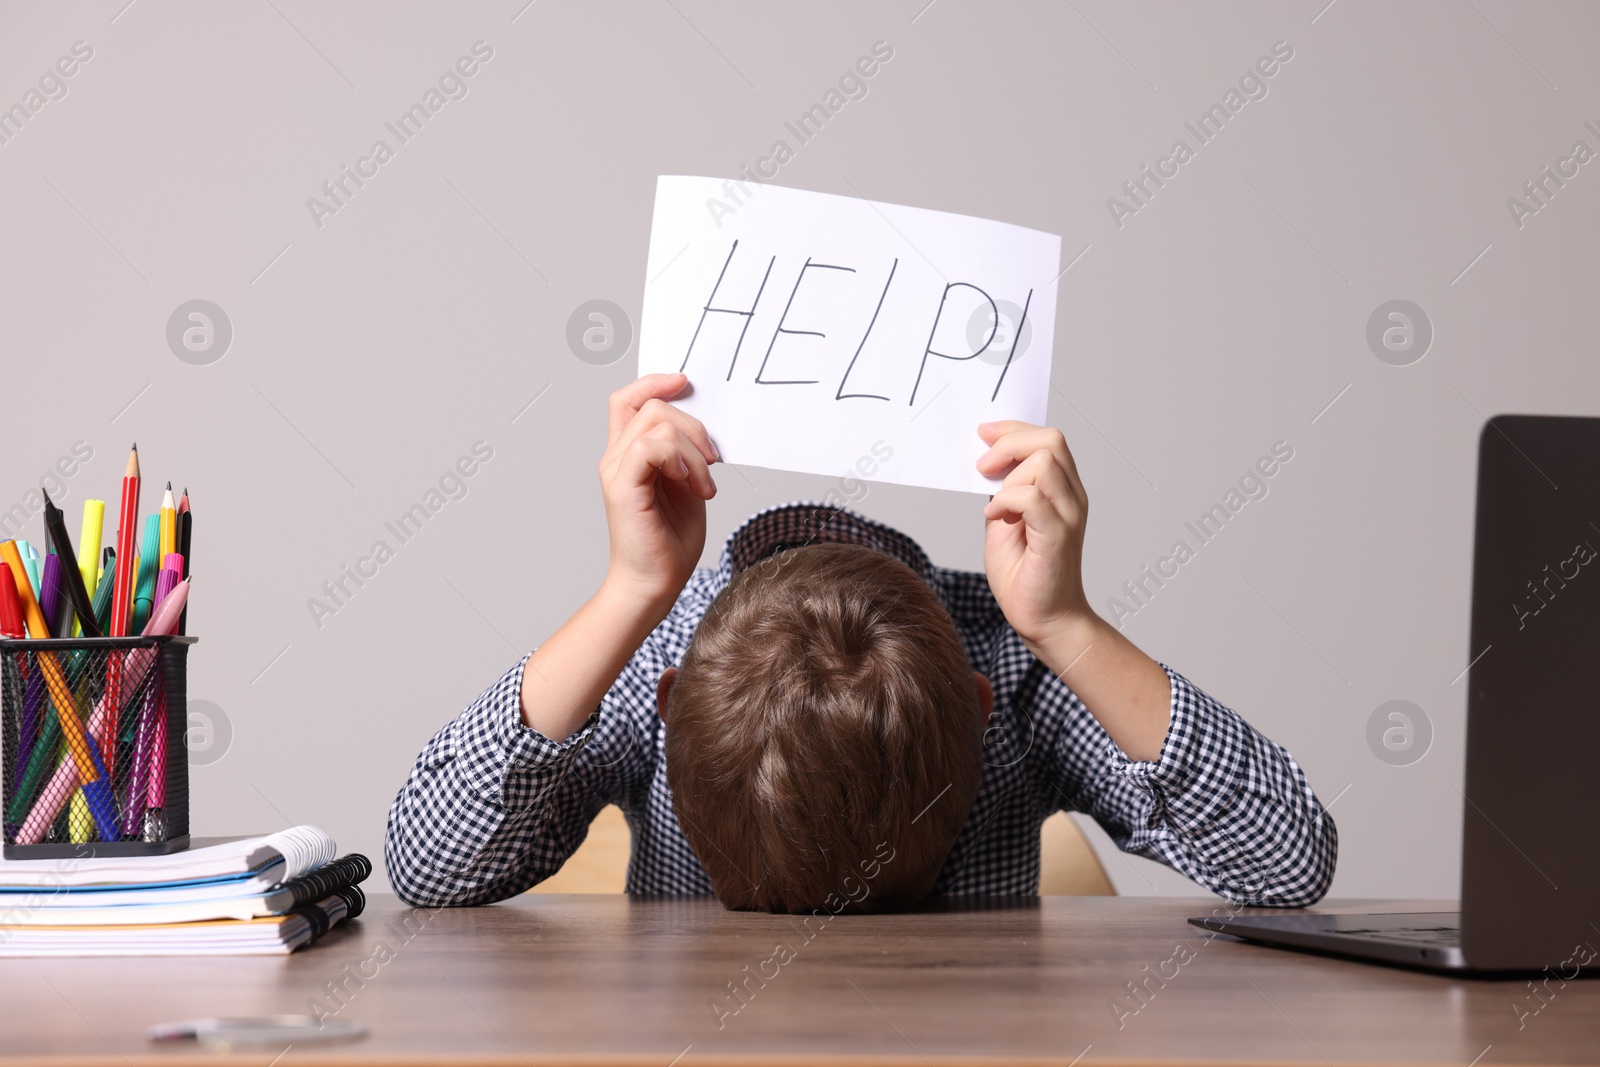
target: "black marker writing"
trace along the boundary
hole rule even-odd
[[[791,334],[821,337],[826,337],[822,332],[790,329],[785,328],[784,323],[807,270],[812,268],[844,271],[854,273],[854,268],[817,263],[808,258],[800,271],[785,307],[754,380],[759,384],[817,384],[819,380],[766,380],[762,376],[779,334]]]
[[[1002,366],[1002,370],[991,397],[991,403],[996,398],[1016,351],[1017,345],[1020,341],[1031,301],[1032,290],[1030,289],[1027,296],[1019,319],[1014,328],[1012,344],[1008,352],[1006,363]],[[995,324],[998,329],[998,317]]]
[[[847,398],[872,398],[889,400],[888,397],[875,394],[852,393],[848,394],[843,393],[844,386],[870,335],[893,279],[898,263],[898,257],[893,261],[886,283],[870,321],[860,343],[847,368],[836,393],[836,400]]]
[[[998,308],[992,298],[982,289],[968,282],[946,283],[922,359],[909,402],[914,406],[917,391],[930,355],[955,361],[963,361],[972,359],[988,348],[998,330],[1000,318]],[[964,356],[956,356],[938,352],[932,348],[933,340],[950,290],[959,287],[966,287],[980,293],[990,306],[992,322],[990,334],[976,350]]]
[[[947,282],[943,288],[907,403],[914,407],[931,357],[954,362],[970,362],[996,344],[1007,345],[1000,333],[1002,318],[997,302],[985,289],[968,282]],[[971,351],[963,354],[940,351],[936,346],[939,328],[952,291],[962,287],[973,291],[988,305],[991,324],[988,336]],[[740,243],[735,239],[710,292],[678,371],[685,371],[710,313],[740,316],[743,321],[727,367],[725,380],[731,381],[739,356],[777,260],[771,255],[749,309],[718,306],[716,302]],[[810,269],[858,273],[856,268],[813,261],[809,256],[802,264],[752,382],[756,385],[799,385],[822,384],[820,379],[769,379],[764,377],[781,334],[823,338],[829,335],[821,331],[793,328],[787,324],[795,299]],[[894,259],[864,332],[837,385],[834,399],[874,399],[890,401],[891,397],[879,393],[845,391],[876,326],[897,274],[899,260]],[[990,395],[990,403],[996,402],[1012,363],[1016,361],[1030,310],[1033,290],[1029,288],[1017,322],[1010,325],[1013,331],[1006,357]],[[903,346],[891,338],[889,352],[877,359],[897,360],[915,355],[914,343]]]
[[[699,334],[705,322],[706,315],[713,312],[744,316],[745,320],[733,353],[725,380],[731,380],[731,376],[751,320],[755,312],[776,257],[769,258],[769,263],[760,286],[749,310],[721,308],[712,306],[721,283],[737,249],[739,241],[735,240],[705,306],[680,368],[680,373],[685,370]]]

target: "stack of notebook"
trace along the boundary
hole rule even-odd
[[[359,853],[337,858],[335,841],[318,827],[300,826],[275,834],[244,839],[196,840],[190,849],[169,855],[95,858],[87,844],[81,857],[44,860],[0,860],[0,958],[23,956],[136,956],[284,954],[307,945],[338,924],[360,914],[366,904],[358,884],[371,874],[371,862]]]

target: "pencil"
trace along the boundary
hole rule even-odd
[[[178,526],[177,513],[173,499],[172,483],[168,480],[162,503],[159,510],[159,550],[158,560],[163,560],[167,555],[178,551]]]
[[[128,636],[134,595],[134,563],[138,533],[139,498],[141,486],[140,469],[136,443],[134,442],[124,474],[121,491],[111,618],[107,634],[114,637]],[[107,656],[107,672],[106,685],[112,696],[105,738],[114,742],[116,735],[117,692],[120,675],[120,654],[113,652]],[[116,747],[113,742],[105,751],[107,762],[114,764]]]
[[[116,547],[116,577],[113,589],[113,605],[108,635],[116,637],[127,636],[133,595],[133,564],[137,534],[140,485],[140,470],[136,442],[132,447],[123,479]]]

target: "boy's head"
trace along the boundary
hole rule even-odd
[[[820,544],[788,550],[741,571],[713,602],[684,655],[681,670],[664,672],[658,696],[665,724],[667,777],[679,823],[727,908],[784,912],[879,908],[926,896],[965,820],[979,783],[982,733],[992,704],[989,683],[973,673],[951,619],[930,587],[898,560],[858,545]]]

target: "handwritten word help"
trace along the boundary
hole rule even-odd
[[[659,179],[641,329],[639,372],[684,372],[693,391],[675,403],[703,421],[728,461],[826,475],[847,467],[872,442],[887,442],[897,458],[879,477],[904,484],[990,493],[995,485],[972,466],[985,447],[976,435],[976,423],[1006,419],[1043,423],[1048,393],[1060,242],[1056,236],[984,219],[771,186],[719,229],[707,225],[702,206],[713,179],[666,177]]]

